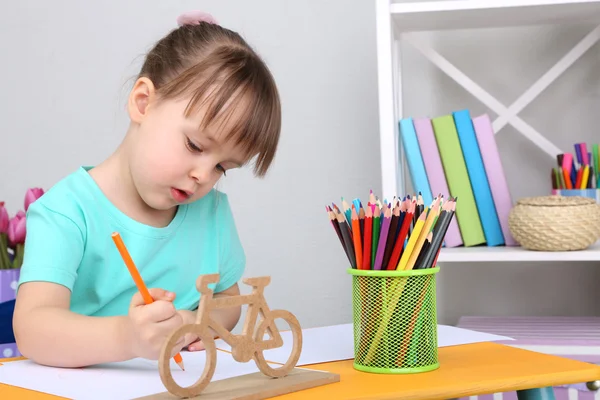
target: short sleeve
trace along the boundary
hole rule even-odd
[[[38,281],[53,282],[64,286],[72,291],[77,275],[77,271],[83,255],[84,241],[82,231],[72,219],[45,206],[40,200],[30,204],[26,216],[26,235],[24,249],[24,256],[20,274],[19,286],[25,282]]]
[[[237,283],[241,278],[244,272],[246,260],[244,251],[239,236],[230,206],[227,195],[218,191],[216,194],[217,210],[217,229],[219,252],[219,271],[220,277],[219,281],[215,287],[215,293],[225,290]]]

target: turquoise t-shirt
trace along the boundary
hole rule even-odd
[[[19,284],[32,281],[55,282],[71,290],[71,311],[88,316],[105,316],[126,315],[133,295],[137,292],[137,288],[111,237],[112,232],[119,232],[147,287],[164,289],[176,293],[174,304],[177,309],[195,310],[200,296],[195,286],[198,275],[220,273],[220,281],[215,285],[209,285],[217,292],[227,289],[239,281],[245,268],[245,258],[226,194],[213,190],[194,203],[179,206],[175,216],[168,226],[159,228],[140,223],[125,215],[111,203],[88,173],[89,167],[81,167],[55,185],[27,209],[25,249]]]

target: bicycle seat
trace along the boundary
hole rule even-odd
[[[270,282],[271,279],[270,276],[265,276],[263,277],[255,277],[247,278],[243,279],[243,283],[255,287],[263,287],[267,286]]]

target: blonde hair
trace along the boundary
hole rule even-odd
[[[256,157],[254,172],[259,178],[265,175],[274,158],[279,139],[281,127],[281,110],[279,94],[273,76],[263,61],[239,34],[214,23],[201,22],[195,25],[185,25],[173,30],[157,42],[146,56],[138,78],[145,77],[151,80],[155,86],[158,99],[174,99],[192,96],[184,114],[188,116],[206,105],[205,114],[200,128],[204,128],[217,120],[225,121],[234,120],[233,126],[223,139],[232,140],[241,147],[248,158]]]

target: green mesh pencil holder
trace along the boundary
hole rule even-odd
[[[353,322],[354,332],[354,368],[361,371],[392,374],[425,372],[437,369],[439,365],[437,336],[436,277],[439,267],[405,271],[369,270],[348,269],[348,273],[352,275]]]

